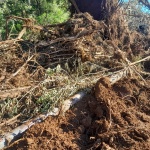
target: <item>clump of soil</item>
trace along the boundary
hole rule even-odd
[[[43,122],[38,124],[34,126],[25,133],[22,138],[15,142],[10,145],[6,150],[21,149],[30,149],[28,150],[37,149],[90,149],[109,149],[113,150],[120,149],[118,150],[131,149],[142,149],[144,150],[149,149],[150,145],[150,106],[149,102],[150,98],[150,87],[143,85],[143,83],[131,78],[125,79],[119,81],[113,85],[111,85],[108,78],[101,78],[96,84],[91,94],[84,97],[84,99],[76,104],[71,110],[68,110],[65,116],[54,117],[50,117]]]

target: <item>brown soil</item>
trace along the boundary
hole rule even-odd
[[[50,117],[43,122],[38,124],[34,126],[30,129],[17,141],[13,143],[8,147],[4,150],[33,150],[37,149],[41,150],[52,149],[81,149],[85,150],[88,149],[92,150],[95,149],[112,150],[116,149],[123,150],[128,149],[137,150],[141,149],[144,150],[148,150],[150,146],[150,88],[142,83],[135,79],[127,78],[129,79],[124,79],[113,85],[112,86],[107,78],[101,78],[97,83],[91,94],[85,96],[83,100],[79,102],[65,114],[65,116],[54,117]]]

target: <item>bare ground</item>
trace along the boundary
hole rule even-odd
[[[25,133],[20,139],[9,146],[4,150],[30,150],[41,149],[39,150],[48,149],[84,149],[82,150],[91,149],[99,149],[110,150],[117,149],[121,150],[130,149],[137,150],[141,149],[144,150],[148,150],[150,146],[150,88],[137,80],[132,78],[124,79],[113,85],[110,84],[108,78],[101,78],[97,83],[94,88],[92,93],[84,97],[84,99],[78,103],[65,114],[65,116],[54,117],[50,117],[43,122],[38,124],[34,126]],[[147,83],[150,83],[148,80]]]

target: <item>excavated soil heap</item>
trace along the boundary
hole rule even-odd
[[[120,149],[118,150],[133,149],[137,150],[141,149],[144,150],[148,150],[150,146],[150,88],[146,85],[139,81],[134,78],[123,79],[119,81],[112,86],[107,78],[101,78],[96,84],[93,89],[93,93],[85,96],[83,100],[79,102],[65,114],[65,116],[54,117],[50,117],[43,122],[38,124],[34,126],[25,133],[21,138],[10,145],[6,150],[33,150],[37,149],[41,150],[46,149],[84,149],[82,150],[91,149],[96,149],[113,150]],[[148,80],[147,83],[150,83]]]

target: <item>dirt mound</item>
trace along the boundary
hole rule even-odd
[[[93,94],[87,95],[82,101],[77,103],[72,109],[67,112],[65,116],[51,117],[28,130],[23,136],[22,138],[10,145],[7,149],[45,149],[110,149],[142,149],[144,150],[149,149],[150,145],[150,115],[150,107],[149,103],[150,95],[150,87],[144,86],[142,82],[140,83],[135,79],[128,78],[120,81],[113,85],[112,86],[107,78],[101,78],[96,84],[95,88],[93,90]]]

